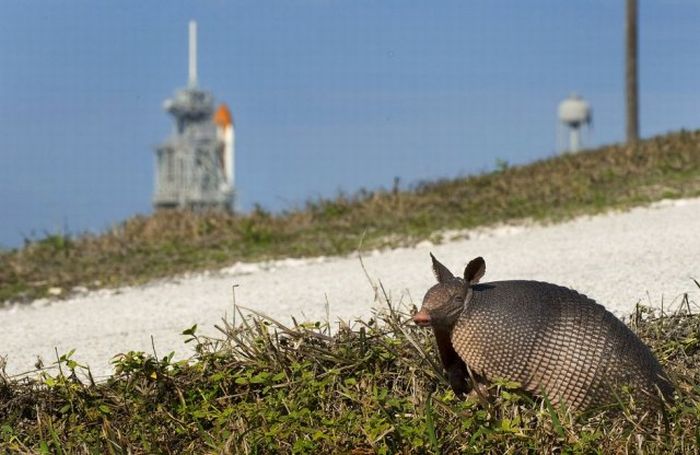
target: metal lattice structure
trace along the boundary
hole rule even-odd
[[[189,25],[189,83],[187,88],[176,91],[174,97],[165,101],[163,108],[175,118],[175,128],[173,134],[161,145],[156,148],[155,192],[153,198],[153,204],[156,209],[182,209],[197,210],[216,209],[231,210],[233,201],[233,122],[229,120],[228,125],[214,121],[214,99],[211,93],[197,88],[196,51],[196,23],[192,21]],[[224,105],[219,110],[224,109],[230,118],[230,114]]]

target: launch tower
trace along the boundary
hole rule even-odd
[[[197,88],[197,37],[196,22],[189,21],[189,82],[186,88],[177,90],[173,98],[165,100],[163,108],[174,117],[175,125],[173,133],[165,142],[156,148],[155,190],[152,203],[156,209],[178,209],[201,210],[214,209],[231,210],[234,196],[234,127],[232,115],[225,105],[221,105],[215,113],[214,98],[210,92]]]

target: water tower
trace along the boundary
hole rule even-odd
[[[573,93],[559,104],[558,111],[558,116],[560,124],[564,126],[567,130],[569,135],[569,141],[568,148],[564,149],[569,152],[576,152],[580,150],[581,146],[581,129],[585,126],[590,126],[592,122],[592,111],[589,104],[577,94]]]
[[[234,128],[233,117],[225,104],[215,109],[214,96],[209,92],[199,88],[197,82],[197,65],[196,22],[189,21],[189,79],[187,87],[177,90],[172,98],[165,100],[163,108],[175,118],[174,131],[165,143],[157,147],[156,152],[155,192],[153,198],[153,204],[156,209],[177,209],[200,210],[218,209],[231,210],[234,196]]]

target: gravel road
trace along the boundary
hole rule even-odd
[[[151,335],[160,357],[174,350],[180,359],[191,354],[180,332],[196,323],[201,333],[214,335],[218,333],[213,326],[232,313],[232,286],[236,283],[236,302],[287,322],[292,315],[298,319],[325,320],[327,301],[331,320],[367,316],[375,302],[374,292],[355,253],[346,257],[325,257],[239,264],[218,271],[158,281],[144,286],[91,292],[63,301],[38,300],[30,304],[9,306],[1,310],[0,355],[6,357],[8,373],[12,375],[32,370],[39,355],[47,366],[55,360],[55,348],[60,354],[76,348],[74,359],[90,366],[95,377],[102,378],[111,373],[110,359],[117,353],[133,350],[152,352]],[[700,302],[700,291],[691,278],[700,279],[700,199],[661,201],[649,207],[579,219],[550,226],[507,226],[450,234],[454,239],[438,245],[423,242],[415,247],[366,253],[364,262],[370,278],[380,280],[394,302],[402,301],[419,305],[425,290],[434,283],[428,253],[432,251],[442,262],[456,272],[462,270],[468,260],[481,254],[488,264],[484,281],[508,279],[535,279],[569,286],[595,299],[619,316],[630,314],[638,302],[656,307],[678,307],[686,292],[692,305]]]

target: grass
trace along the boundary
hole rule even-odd
[[[272,215],[259,206],[249,214],[238,216],[216,213],[163,212],[148,216],[136,216],[100,234],[50,235],[38,240],[30,240],[20,249],[0,252],[0,301],[24,301],[59,293],[64,296],[77,286],[95,288],[136,284],[179,273],[220,267],[238,261],[262,260],[281,257],[343,254],[353,251],[364,236],[363,247],[369,249],[409,244],[431,237],[437,230],[460,229],[524,219],[546,222],[640,205],[664,198],[693,197],[700,195],[700,131],[682,131],[645,140],[635,147],[615,145],[571,155],[558,156],[523,166],[511,167],[500,161],[495,172],[461,178],[419,183],[406,190],[361,191],[353,195],[339,195],[335,198],[310,201],[302,208]]]
[[[700,443],[700,368],[700,315],[679,312],[671,317],[640,311],[630,320],[633,328],[654,351],[677,385],[678,398],[666,409],[665,416],[645,411],[624,397],[615,409],[575,416],[514,390],[515,384],[494,384],[495,401],[486,404],[456,398],[442,376],[430,330],[416,328],[404,313],[392,308],[351,326],[341,323],[332,334],[328,323],[298,324],[288,327],[263,317],[246,318],[237,326],[223,322],[220,340],[199,337],[194,326],[182,333],[197,348],[194,362],[173,362],[171,357],[132,351],[115,359],[116,374],[103,384],[78,379],[83,369],[70,353],[61,357],[61,372],[23,380],[0,377],[0,448],[12,453],[350,453],[355,454],[390,453],[697,453]]]

